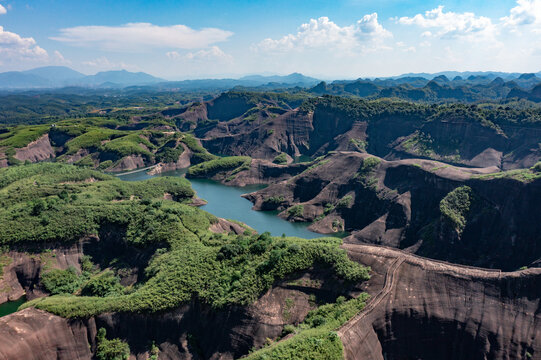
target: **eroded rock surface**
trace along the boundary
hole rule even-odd
[[[368,154],[344,151],[329,155],[296,176],[245,196],[254,203],[255,210],[278,210],[280,217],[293,221],[313,222],[310,229],[322,233],[331,233],[344,230],[352,232],[347,241],[390,246],[405,249],[423,256],[469,265],[512,270],[531,265],[541,257],[539,242],[541,223],[535,219],[541,211],[541,180],[523,181],[511,178],[482,178],[488,174],[498,172],[497,167],[481,168],[465,168],[425,159],[410,159],[387,161]],[[468,208],[464,215],[464,226],[460,228],[441,212],[440,206],[443,199],[455,189],[466,185],[471,191]]]
[[[366,285],[366,289],[372,296],[366,308],[358,316],[347,323],[338,331],[343,342],[346,359],[369,359],[373,360],[394,359],[541,359],[541,316],[539,310],[541,291],[541,269],[531,269],[507,273],[460,266],[421,258],[393,249],[365,245],[345,244],[345,248],[352,259],[372,267],[373,276]]]
[[[32,162],[36,162],[54,158],[56,154],[52,146],[49,138],[49,134],[45,134],[38,139],[30,143],[26,146],[22,148],[17,149],[14,157],[19,160],[24,161],[28,160]]]
[[[73,321],[32,308],[28,308],[0,319],[0,360],[47,360],[51,359],[64,360],[86,360],[92,359],[91,347],[87,339],[88,329],[81,321]]]

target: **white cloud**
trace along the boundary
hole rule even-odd
[[[15,33],[7,31],[0,25],[0,60],[4,63],[14,63],[24,61],[44,61],[48,60],[48,56],[47,51],[37,45],[36,41],[32,37],[25,38]]]
[[[541,25],[541,0],[517,0],[517,6],[513,7],[510,11],[509,16],[501,18],[501,20],[504,26],[513,27],[521,26],[526,25]]]
[[[5,7],[0,4],[0,15],[8,13],[7,12],[7,11]]]
[[[272,39],[268,38],[260,42],[255,48],[256,50],[269,51],[301,51],[309,49],[336,49],[347,52],[357,50],[361,50],[368,51],[383,47],[383,40],[393,35],[379,23],[377,14],[373,13],[365,16],[354,24],[342,27],[331,21],[326,17],[321,17],[317,19],[312,19],[307,23],[301,25],[296,34],[288,34],[279,39]]]
[[[57,50],[56,49],[53,53],[53,59],[52,59],[54,63],[67,65],[71,64],[71,61],[67,59]]]
[[[140,71],[139,67],[133,65],[127,64],[121,61],[120,62],[110,61],[105,55],[88,61],[83,61],[82,64],[83,65],[100,70],[121,70],[121,69],[133,71]]]
[[[224,52],[217,46],[212,46],[212,47],[194,52],[190,52],[183,54],[176,51],[171,51],[166,53],[167,57],[173,60],[182,60],[205,61],[225,61],[229,62],[233,60],[232,56]]]
[[[488,40],[493,39],[496,34],[496,27],[489,18],[482,16],[477,16],[473,13],[469,12],[462,13],[446,12],[443,11],[443,5],[431,10],[427,11],[423,14],[418,14],[413,17],[402,17],[398,19],[398,23],[406,25],[416,25],[423,28],[430,28],[435,30],[435,33],[428,31],[423,32],[422,37],[431,37],[433,36],[446,39],[458,38],[472,40]]]
[[[226,40],[234,33],[216,28],[205,28],[198,31],[184,25],[160,26],[147,23],[131,23],[120,26],[83,26],[61,29],[59,36],[53,37],[51,39],[63,42],[71,45],[96,48],[111,51],[143,52],[157,48],[190,49],[205,48],[214,43]]]

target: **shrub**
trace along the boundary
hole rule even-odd
[[[47,291],[54,295],[57,294],[71,294],[75,292],[81,286],[81,280],[74,267],[70,267],[67,270],[53,269],[46,272],[41,275],[41,281]]]
[[[447,194],[440,202],[440,211],[443,217],[451,222],[460,234],[466,225],[466,216],[470,208],[472,200],[472,189],[466,185],[455,189]]]
[[[273,163],[278,164],[287,164],[287,154],[285,153],[281,153],[275,157],[273,161]]]
[[[338,301],[334,304],[325,304],[309,312],[302,323],[297,328],[289,326],[284,327],[283,334],[291,333],[295,333],[294,336],[282,341],[270,344],[269,346],[254,352],[246,357],[247,360],[298,360],[338,360],[343,359],[343,347],[340,339],[336,332],[338,328],[352,318],[360,311],[364,308],[366,300],[369,297],[365,294],[361,294],[358,298],[345,301]]]
[[[249,163],[252,159],[250,157],[242,156],[235,156],[231,157],[219,158],[218,159],[207,161],[193,166],[189,168],[187,175],[194,177],[199,177],[210,176],[223,171],[232,170]]]
[[[102,297],[117,294],[122,294],[123,288],[119,281],[118,276],[117,278],[111,270],[107,270],[102,273],[92,277],[83,286],[81,290],[81,295],[86,296],[95,296]]]
[[[345,196],[337,202],[336,207],[337,208],[346,208],[350,206],[353,200],[352,196],[350,195],[346,195],[348,196]]]
[[[164,147],[157,152],[156,155],[156,160],[157,162],[168,163],[173,163],[178,161],[180,156],[183,152],[183,148],[180,145],[178,148]]]
[[[302,217],[304,212],[304,206],[299,204],[300,205],[295,205],[291,207],[287,210],[289,217]]]
[[[116,338],[110,340],[106,339],[106,331],[104,328],[100,328],[97,334],[97,341],[96,358],[99,360],[128,360],[130,355],[130,349],[128,344]]]

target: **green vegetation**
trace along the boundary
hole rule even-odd
[[[451,222],[460,234],[464,229],[466,225],[466,217],[469,212],[472,201],[473,193],[471,188],[467,186],[463,186],[455,189],[447,194],[440,202],[440,211],[443,217]]]
[[[287,154],[283,153],[281,153],[273,159],[273,163],[283,165],[283,164],[287,164]]]
[[[45,244],[76,241],[90,235],[99,235],[102,228],[113,229],[119,246],[133,247],[155,252],[149,262],[139,265],[145,269],[145,278],[130,289],[123,289],[118,282],[122,261],[108,260],[106,252],[100,255],[103,259],[94,259],[105,271],[101,272],[86,257],[82,262],[82,274],[78,275],[74,269],[45,271],[42,278],[46,288],[57,295],[28,302],[24,307],[33,306],[66,317],[87,317],[106,312],[154,312],[175,308],[195,298],[216,308],[237,304],[247,305],[253,302],[276,281],[292,273],[308,269],[315,264],[330,267],[336,276],[346,281],[361,281],[368,278],[368,270],[347,258],[345,251],[339,248],[341,239],[325,238],[310,240],[282,237],[273,238],[267,233],[260,235],[247,231],[245,235],[215,234],[208,230],[215,217],[197,208],[186,205],[191,199],[194,193],[186,179],[161,177],[139,182],[125,182],[97,171],[56,163],[42,163],[0,169],[0,244],[7,246],[19,243]],[[164,193],[172,194],[173,200],[163,200]],[[105,237],[100,241],[112,241]]]
[[[36,140],[46,133],[49,129],[49,126],[45,125],[33,126],[26,126],[22,125],[11,129],[4,133],[0,133],[0,147],[21,148],[25,147],[31,142]]]
[[[349,141],[356,149],[357,150],[361,152],[366,152],[367,142],[364,140],[357,139],[353,138],[350,138]]]
[[[81,279],[78,275],[76,269],[70,266],[67,270],[53,269],[41,274],[41,281],[47,291],[54,295],[59,294],[71,294],[75,292],[80,287],[81,283]]]
[[[355,176],[356,179],[366,186],[375,189],[377,188],[377,179],[373,176],[376,168],[380,163],[382,161],[378,158],[374,157],[366,157],[363,161],[358,171]]]
[[[85,283],[81,290],[81,295],[86,296],[94,296],[103,297],[113,295],[120,294],[125,290],[120,283],[118,278],[112,270],[107,270],[102,273],[92,277],[89,281]]]
[[[336,204],[336,208],[347,208],[351,206],[353,199],[354,198],[350,195],[347,195],[340,199]]]
[[[300,205],[295,205],[291,207],[287,210],[289,217],[302,217],[304,212],[304,206],[299,204]]]
[[[536,180],[541,178],[541,166],[539,162],[529,169],[520,169],[504,171],[499,172],[495,173],[480,175],[475,175],[471,177],[474,179],[488,180],[495,179],[499,179],[503,178],[512,179],[526,183]]]
[[[199,144],[196,138],[189,134],[185,134],[181,139],[181,143],[182,142],[192,151],[192,155],[191,160],[192,164],[197,164],[217,159],[219,159],[219,157],[215,155],[211,154],[204,148]]]
[[[106,338],[106,330],[103,328],[99,328],[97,335],[97,341],[96,358],[99,360],[128,360],[130,353],[130,349],[127,343],[115,338],[110,340]]]
[[[265,199],[264,199],[263,203],[265,207],[270,208],[274,208],[274,209],[281,205],[285,200],[286,199],[282,196],[273,196]]]
[[[217,173],[230,170],[234,170],[242,166],[250,163],[251,159],[250,157],[242,156],[234,156],[230,157],[226,157],[208,161],[195,165],[189,168],[187,176],[198,177],[204,177],[211,176]]]
[[[155,157],[157,162],[168,163],[173,163],[178,161],[181,154],[182,154],[184,149],[180,146],[176,148],[168,147],[164,147],[157,152]]]
[[[336,332],[339,328],[363,309],[368,296],[362,293],[357,299],[346,300],[342,297],[336,298],[336,303],[323,305],[312,311],[307,315],[303,323],[296,327],[289,325],[284,328],[284,335],[290,333],[294,333],[294,336],[282,341],[277,342],[268,346],[249,355],[244,359],[251,360],[271,360],[276,359],[285,360],[289,359],[310,360],[322,360],[343,359],[343,348],[342,343]]]

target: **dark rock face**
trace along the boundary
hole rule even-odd
[[[541,156],[541,149],[538,145],[541,134],[541,129],[527,124],[492,126],[481,121],[473,115],[479,113],[457,112],[450,108],[438,113],[426,107],[412,107],[407,111],[384,111],[379,114],[356,113],[350,109],[343,109],[323,100],[314,104],[314,109],[309,111],[299,109],[289,110],[275,118],[261,109],[256,115],[246,116],[243,112],[249,105],[236,104],[241,100],[221,96],[214,101],[224,106],[227,102],[234,111],[224,110],[228,116],[197,116],[194,124],[200,124],[196,131],[204,146],[212,152],[230,155],[247,155],[270,160],[282,151],[292,156],[304,155],[317,156],[333,150],[352,150],[365,151],[386,159],[427,158],[457,164],[479,167],[496,166],[505,170],[533,166]],[[207,105],[209,112],[214,103],[210,101]],[[246,121],[251,116],[255,116],[255,120]],[[435,87],[442,87],[433,81]]]
[[[310,228],[318,232],[327,233],[343,230],[351,232],[348,242],[367,243],[403,248],[423,256],[470,265],[513,270],[532,263],[541,257],[540,239],[541,225],[536,219],[541,210],[541,184],[540,179],[526,183],[512,179],[499,179],[483,180],[475,177],[498,170],[494,168],[459,168],[428,160],[412,159],[393,161],[378,160],[370,155],[353,152],[339,152],[329,156],[313,168],[298,175],[285,182],[276,183],[262,190],[246,195],[256,210],[268,209],[268,199],[283,198],[282,202],[275,204],[282,218],[290,218],[287,209],[294,205],[303,205],[303,215],[294,220],[315,221]],[[454,189],[466,185],[473,191],[470,208],[465,215],[465,227],[460,231],[441,214],[440,205],[441,200]],[[362,167],[368,157],[380,162],[369,172],[362,175]],[[348,197],[350,202],[341,204]]]
[[[80,259],[82,255],[82,243],[71,246],[64,246],[57,244],[50,244],[50,248],[54,249],[50,253],[42,254],[37,253],[35,248],[31,246],[20,246],[17,251],[14,250],[7,253],[9,259],[8,263],[3,269],[3,274],[0,278],[0,304],[8,301],[17,299],[25,295],[29,299],[31,299],[45,295],[45,291],[41,288],[40,281],[40,275],[45,267],[65,269],[72,266],[79,270]]]
[[[69,320],[31,308],[12,314],[0,319],[0,359],[90,359],[96,347],[95,340],[97,329],[102,327],[106,328],[108,337],[120,338],[128,343],[132,354],[138,359],[146,359],[153,340],[160,349],[160,359],[235,359],[245,355],[254,347],[259,348],[265,343],[266,339],[279,337],[285,324],[298,324],[315,305],[310,299],[310,295],[315,295],[319,302],[333,302],[337,296],[358,293],[361,289],[353,284],[347,286],[331,277],[328,269],[315,270],[298,275],[277,284],[253,304],[248,306],[234,306],[219,310],[213,309],[196,301],[169,312],[152,314],[108,313],[86,320]]]
[[[93,330],[91,326],[86,326],[82,321],[71,321],[31,307],[0,319],[0,359],[11,360],[72,360],[77,359],[84,360],[92,358],[91,347],[87,337],[89,329]],[[94,327],[93,332],[96,332]]]
[[[539,299],[541,295],[541,270],[533,269],[507,273],[457,266],[416,257],[397,250],[371,246],[346,244],[344,248],[354,260],[371,266],[374,274],[366,289],[372,296],[365,310],[341,328],[338,333],[343,341],[346,359],[541,359],[541,332],[539,308]]]

